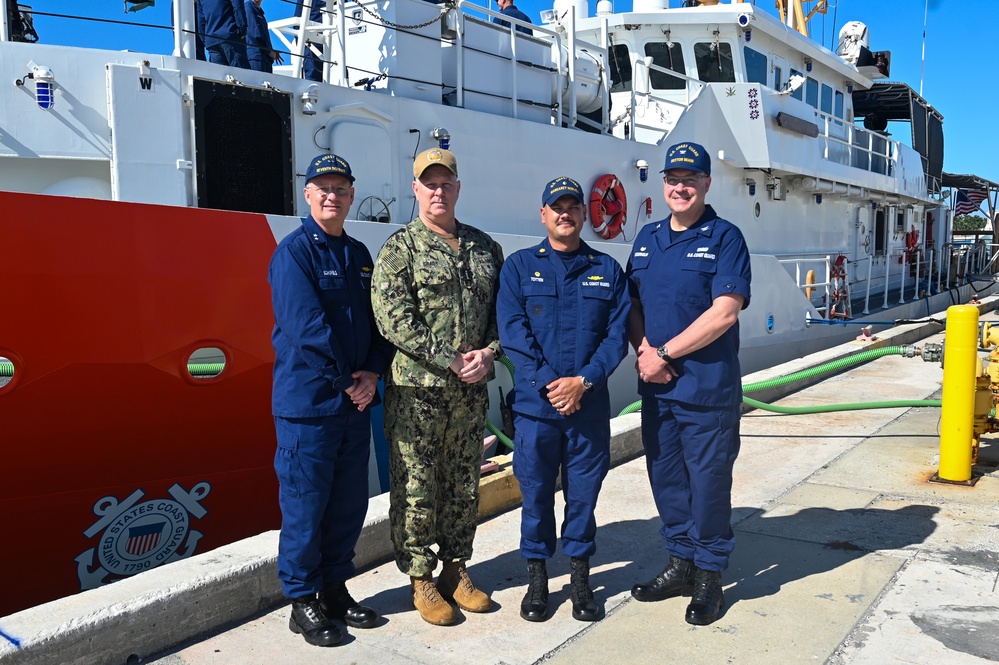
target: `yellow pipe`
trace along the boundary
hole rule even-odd
[[[939,470],[938,477],[942,480],[954,482],[965,482],[971,479],[974,430],[974,413],[976,386],[976,368],[979,363],[977,352],[979,309],[971,305],[957,305],[948,308],[944,347],[944,368]]]

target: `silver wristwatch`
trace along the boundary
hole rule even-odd
[[[669,355],[667,347],[665,343],[657,348],[657,354],[661,359],[667,363],[671,363],[672,359]]]
[[[592,390],[594,386],[592,382],[584,376],[580,376],[583,388],[588,391]]]

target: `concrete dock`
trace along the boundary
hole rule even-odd
[[[485,614],[462,613],[454,627],[435,627],[422,621],[410,602],[407,579],[387,560],[386,497],[373,500],[358,555],[363,570],[348,584],[353,596],[381,612],[381,623],[369,630],[348,629],[343,644],[325,649],[311,647],[288,630],[288,606],[282,603],[274,574],[275,531],[116,584],[0,618],[0,663],[57,663],[182,665],[340,663],[489,665],[651,663],[980,663],[999,662],[999,596],[996,591],[999,553],[999,434],[983,439],[973,487],[930,483],[937,468],[939,407],[895,408],[787,416],[756,410],[744,415],[733,499],[737,547],[725,577],[726,611],[715,624],[699,628],[684,623],[685,598],[641,604],[630,597],[631,586],[660,572],[666,559],[637,434],[638,415],[615,419],[615,457],[628,460],[611,469],[599,500],[597,545],[591,580],[607,616],[592,624],[572,620],[568,589],[568,560],[559,553],[550,563],[552,616],[545,623],[528,623],[518,616],[528,576],[518,553],[520,511],[513,507],[482,521],[469,574],[493,598],[495,609]],[[794,406],[940,398],[942,374],[939,364],[891,355],[824,380],[777,402]],[[912,326],[888,334],[887,344],[940,342],[941,327]],[[849,345],[747,378],[750,382],[784,374],[854,350]],[[499,477],[495,491],[510,492],[510,482]]]

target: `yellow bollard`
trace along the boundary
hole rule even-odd
[[[938,475],[940,480],[951,482],[966,482],[971,479],[974,430],[973,424],[976,383],[978,328],[979,309],[970,305],[957,305],[948,308],[944,347],[944,369],[939,468]]]

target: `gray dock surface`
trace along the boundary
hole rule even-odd
[[[390,562],[370,565],[348,584],[353,596],[382,613],[380,624],[369,630],[348,629],[343,644],[325,649],[310,646],[287,629],[289,607],[273,604],[275,532],[196,557],[215,557],[210,565],[231,565],[231,572],[200,583],[198,568],[184,562],[164,567],[140,587],[138,578],[0,619],[2,632],[23,638],[23,651],[0,643],[0,663],[100,663],[182,665],[341,663],[466,665],[662,663],[944,663],[956,665],[999,661],[999,599],[996,590],[999,556],[999,434],[983,438],[975,487],[929,483],[938,466],[940,408],[916,407],[787,416],[758,410],[745,414],[733,496],[736,549],[725,578],[726,611],[716,623],[702,628],[684,623],[685,598],[643,604],[630,598],[631,585],[659,573],[666,559],[642,457],[615,466],[605,482],[597,512],[599,528],[591,582],[607,613],[599,623],[572,620],[567,559],[559,553],[550,563],[552,616],[545,623],[529,623],[519,618],[519,605],[527,584],[526,568],[518,553],[520,511],[514,508],[481,522],[469,571],[474,581],[493,596],[495,610],[479,615],[461,612],[456,626],[438,627],[423,622],[410,603],[407,578]],[[942,369],[919,358],[884,357],[818,383],[777,402],[795,406],[941,397]],[[223,629],[197,635],[197,624],[227,613],[234,618]],[[638,415],[616,419],[615,432],[633,443]],[[136,624],[121,619],[141,606],[154,609]],[[766,373],[773,376],[806,367],[807,360]],[[943,341],[940,333],[913,343]],[[84,630],[81,626],[102,623],[107,629]],[[376,499],[371,510],[385,510]]]

